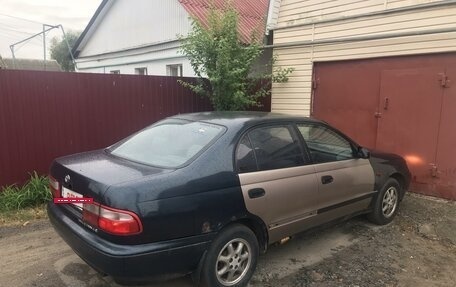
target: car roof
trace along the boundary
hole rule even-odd
[[[279,122],[288,122],[292,121],[309,122],[316,122],[321,123],[321,121],[307,117],[289,115],[278,113],[265,112],[243,111],[217,111],[215,112],[206,112],[186,114],[181,114],[170,117],[170,118],[204,122],[221,125],[231,128],[239,128],[247,126],[250,126],[262,123]]]

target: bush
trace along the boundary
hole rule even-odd
[[[52,195],[50,191],[49,186],[48,177],[40,176],[35,172],[30,175],[31,177],[29,181],[21,187],[14,185],[5,187],[0,194],[0,211],[7,211],[17,209],[21,209],[27,207],[31,207],[39,205],[47,202],[52,199]]]
[[[180,52],[187,57],[198,79],[196,82],[177,81],[199,95],[209,98],[215,110],[244,110],[250,107],[260,107],[260,98],[271,95],[271,83],[283,83],[288,81],[288,76],[294,69],[277,66],[271,69],[278,57],[273,56],[269,65],[264,65],[265,72],[256,73],[252,73],[252,68],[256,65],[263,52],[262,45],[263,35],[253,32],[250,40],[243,39],[239,32],[239,13],[234,7],[232,1],[228,0],[223,7],[211,3],[206,23],[202,23],[195,19],[192,23],[192,28],[189,34],[180,36],[181,44]],[[258,66],[259,71],[263,69]]]

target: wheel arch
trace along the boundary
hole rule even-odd
[[[400,199],[401,201],[404,196],[406,192],[406,181],[405,176],[398,172],[394,172],[388,177],[395,179],[399,184],[401,188]]]
[[[266,226],[262,220],[253,216],[249,216],[251,217],[246,217],[235,220],[226,225],[223,229],[233,224],[241,224],[247,227],[253,231],[258,241],[260,252],[265,253],[267,249],[268,245],[269,238]]]

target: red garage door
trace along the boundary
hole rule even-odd
[[[456,199],[456,154],[453,150],[456,145],[456,88],[450,86],[450,79],[456,79],[456,54],[447,55],[428,55],[409,57],[326,63],[316,63],[314,70],[315,79],[312,112],[313,116],[326,121],[342,130],[363,145],[368,147],[396,153],[405,157],[413,175],[412,191],[441,197]]]

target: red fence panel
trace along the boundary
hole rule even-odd
[[[140,129],[168,116],[184,113],[212,110],[209,101],[194,94],[180,85],[174,77],[94,74],[1,70],[0,71],[0,186],[23,182],[29,177],[28,172],[36,171],[42,174],[46,174],[52,160],[56,157],[105,147]],[[265,99],[263,110],[270,110],[270,99]],[[183,78],[188,81],[195,80],[191,78]]]

